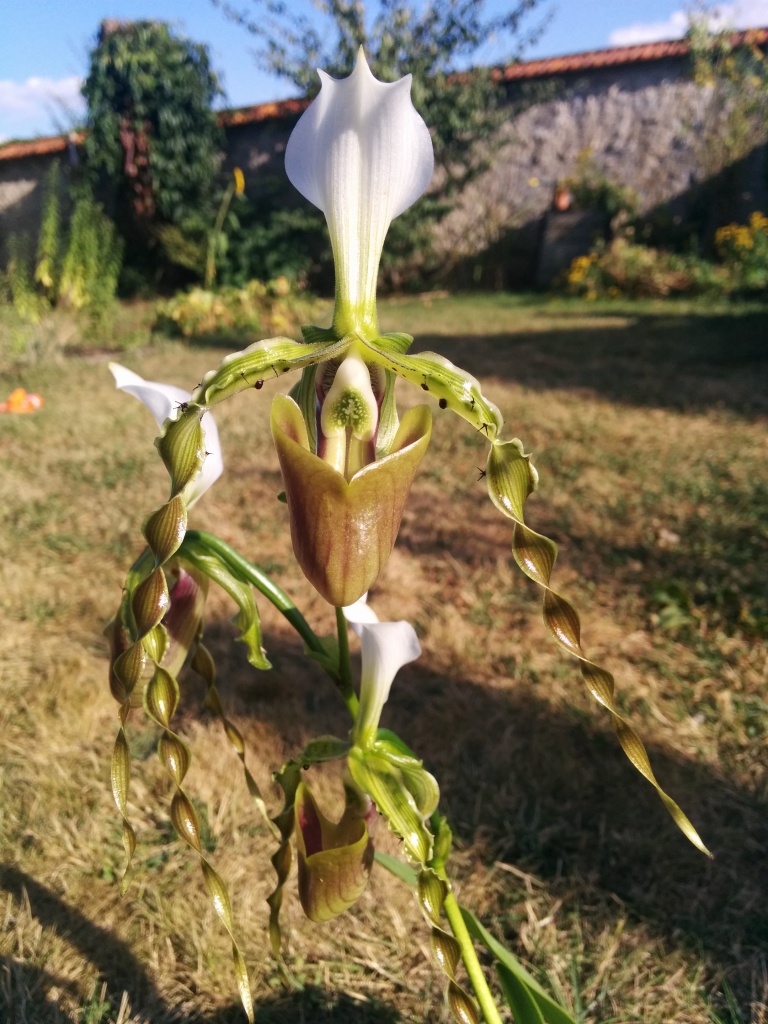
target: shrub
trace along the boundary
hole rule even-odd
[[[253,279],[268,280],[286,277],[303,287],[310,280],[314,286],[317,272],[327,260],[327,232],[322,214],[313,208],[293,206],[287,202],[285,182],[281,178],[264,176],[258,183],[259,190],[256,196],[237,196],[230,211],[226,231],[226,245],[219,254],[216,262],[218,283],[243,288]],[[327,275],[332,279],[332,269]]]
[[[608,245],[600,243],[588,254],[574,258],[566,275],[566,289],[572,294],[594,299],[599,296],[660,297],[671,295],[693,295],[721,293],[729,289],[729,276],[726,270],[693,255],[683,255],[636,244],[624,238],[617,238]]]
[[[182,236],[187,235],[195,242],[200,221],[209,229],[215,216],[215,197],[222,137],[212,104],[222,94],[218,78],[211,66],[208,48],[178,35],[163,22],[148,20],[128,22],[103,21],[82,91],[88,104],[86,139],[83,146],[85,170],[93,187],[107,185],[114,202],[115,219],[125,240],[131,273],[123,285],[135,287],[142,279],[156,283],[164,274],[174,276],[169,265],[180,254],[179,265],[188,269],[189,249]],[[162,227],[170,225],[178,231],[163,234]],[[202,277],[202,259],[194,271]]]
[[[8,240],[9,258],[3,284],[3,297],[12,307],[19,319],[31,323],[37,323],[46,309],[50,308],[46,298],[38,292],[33,276],[29,240],[28,235],[11,235]]]
[[[627,218],[635,217],[640,204],[639,195],[631,188],[614,181],[597,165],[590,150],[586,148],[577,157],[575,173],[559,182],[557,186],[570,192],[573,203],[577,208],[600,210],[612,218],[620,214]]]
[[[228,338],[241,335],[277,335],[295,331],[300,323],[309,320],[312,300],[308,295],[297,290],[285,276],[268,281],[252,280],[243,288],[225,287],[215,291],[195,288],[158,304],[153,329],[184,338]]]
[[[751,215],[748,225],[731,224],[721,228],[716,232],[715,242],[718,253],[729,271],[732,279],[732,287],[739,290],[764,290],[768,285],[768,217],[757,211]]]
[[[56,299],[58,303],[76,310],[84,310],[94,321],[102,320],[114,299],[122,262],[123,244],[110,220],[88,190],[83,190],[76,200],[70,224],[67,246],[62,263]]]
[[[102,325],[114,301],[122,260],[123,244],[110,220],[87,188],[78,189],[68,230],[63,237],[60,231],[58,171],[55,166],[48,179],[46,197],[34,264],[30,240],[25,236],[10,236],[8,245],[10,257],[0,298],[12,307],[17,318],[22,322],[37,323],[56,306],[86,315],[90,327]]]
[[[59,161],[55,159],[46,177],[42,217],[37,247],[35,274],[35,280],[47,298],[54,302],[58,281],[61,238],[61,221],[59,195],[59,186],[60,172]]]

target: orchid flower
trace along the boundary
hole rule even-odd
[[[421,648],[414,627],[406,621],[380,622],[374,611],[368,604],[365,595],[352,605],[343,608],[344,615],[353,631],[360,637],[362,666],[359,709],[352,733],[353,744],[361,748],[370,748],[375,740],[383,707],[388,698],[393,680],[400,669],[420,656]]]
[[[262,341],[224,359],[219,369],[205,376],[190,402],[189,415],[198,415],[240,390],[262,386],[264,379],[301,368],[302,378],[289,395],[275,398],[272,410],[272,431],[282,470],[295,555],[305,575],[324,598],[337,607],[351,605],[376,581],[394,545],[411,482],[425,453],[431,433],[431,411],[425,404],[415,407],[399,422],[394,395],[395,378],[400,376],[437,398],[440,408],[457,412],[492,441],[502,425],[499,410],[482,395],[478,381],[435,353],[406,354],[413,339],[405,334],[380,334],[376,317],[376,277],[383,243],[390,222],[426,189],[434,167],[429,132],[410,102],[410,75],[390,85],[374,79],[361,50],[353,74],[338,81],[321,72],[321,92],[297,123],[286,151],[286,171],[296,187],[326,214],[336,262],[336,297],[332,328],[305,327],[301,344],[282,337]]]
[[[410,75],[390,85],[375,80],[360,52],[353,74],[338,82],[320,71],[321,92],[298,121],[286,150],[286,169],[291,182],[326,215],[336,264],[335,306],[331,328],[305,327],[303,343],[280,337],[261,341],[224,359],[218,369],[206,375],[183,411],[181,427],[194,426],[216,403],[250,387],[261,388],[264,379],[301,368],[303,375],[289,397],[277,396],[272,406],[272,432],[283,474],[294,552],[304,573],[321,595],[338,608],[353,605],[374,583],[394,545],[411,482],[428,444],[432,422],[429,407],[416,406],[399,423],[394,396],[395,377],[403,378],[467,421],[491,444],[485,474],[490,499],[513,526],[512,552],[522,571],[544,589],[544,620],[560,646],[580,661],[582,674],[591,693],[609,712],[628,758],[658,791],[677,824],[701,850],[704,846],[685,815],[658,785],[641,742],[615,705],[613,677],[586,657],[581,646],[578,613],[549,585],[557,546],[525,525],[522,506],[537,484],[537,474],[519,439],[501,440],[502,417],[474,377],[435,352],[408,353],[413,338],[402,333],[380,334],[377,325],[375,283],[384,239],[391,220],[409,206],[427,187],[434,167],[429,133],[410,102]],[[379,717],[395,672],[419,652],[406,624],[360,624],[365,676],[350,765],[357,784],[380,804],[385,791],[369,773],[382,744],[375,740]],[[433,797],[417,771],[402,769],[420,815]],[[414,815],[412,850],[424,854],[430,843],[418,832]],[[369,757],[357,757],[370,744]]]
[[[140,375],[117,363],[109,362],[109,368],[113,375],[118,389],[139,399],[150,410],[160,428],[169,419],[176,419],[192,397],[190,393],[174,385],[144,380]],[[223,462],[218,432],[213,416],[207,412],[201,420],[206,450],[206,456],[201,469],[185,494],[187,508],[191,507],[213,484],[223,472]]]
[[[410,76],[388,85],[373,78],[361,50],[353,74],[338,82],[321,72],[321,92],[299,121],[288,144],[285,167],[293,184],[326,215],[336,264],[336,296],[331,328],[303,327],[303,342],[280,337],[263,340],[231,355],[203,379],[192,395],[171,385],[149,382],[117,364],[109,364],[118,387],[143,401],[163,430],[155,443],[172,480],[169,500],[145,519],[141,529],[148,545],[129,572],[118,613],[111,625],[111,689],[120,706],[120,724],[112,759],[112,791],[122,818],[128,872],[137,841],[127,814],[131,756],[124,725],[141,687],[145,711],[162,730],[157,752],[174,786],[170,815],[179,834],[199,857],[210,899],[230,938],[241,997],[251,1022],[253,1015],[246,966],[235,937],[228,891],[202,851],[198,814],[183,788],[191,754],[171,723],[180,696],[176,675],[193,647],[193,665],[206,681],[209,705],[222,717],[225,731],[243,764],[250,793],[266,815],[266,805],[246,764],[243,738],[224,714],[217,692],[212,659],[201,645],[203,606],[209,580],[217,582],[239,605],[238,624],[252,664],[268,669],[252,587],[258,587],[291,622],[338,686],[354,719],[349,739],[320,736],[274,774],[286,797],[283,809],[268,825],[281,844],[271,859],[278,881],[269,897],[271,949],[280,961],[279,913],[291,861],[291,836],[296,835],[300,901],[312,921],[327,921],[351,906],[365,890],[374,856],[368,825],[380,814],[418,871],[419,898],[429,921],[434,955],[450,978],[449,999],[457,1020],[479,1020],[478,1012],[452,975],[461,952],[475,986],[484,978],[460,909],[451,895],[444,868],[452,836],[438,809],[440,787],[423,763],[397,735],[378,725],[396,673],[422,653],[415,629],[406,621],[380,622],[364,600],[394,545],[408,491],[430,439],[431,411],[425,404],[409,410],[400,423],[393,392],[399,376],[472,425],[491,446],[485,474],[491,502],[513,523],[512,552],[523,572],[544,590],[544,620],[560,646],[578,659],[589,691],[610,714],[622,747],[638,771],[655,787],[675,821],[693,843],[707,852],[691,823],[657,783],[641,741],[615,704],[613,676],[584,655],[577,611],[549,585],[557,548],[525,524],[522,509],[538,478],[519,439],[501,440],[502,416],[473,377],[436,353],[407,354],[413,339],[404,333],[379,334],[376,312],[376,277],[387,228],[427,187],[434,167],[428,130],[410,103]],[[354,694],[344,620],[336,645],[318,638],[286,595],[259,570],[217,538],[187,531],[187,510],[223,472],[218,435],[210,410],[224,399],[295,369],[303,372],[291,395],[274,398],[270,423],[284,481],[294,551],[304,574],[361,639],[360,697]],[[308,767],[346,757],[346,807],[338,823],[326,818],[301,775]],[[441,931],[441,908],[456,933],[457,941]],[[485,1019],[498,1019],[486,988]]]
[[[331,328],[304,327],[302,343],[279,337],[260,341],[224,359],[218,369],[206,375],[175,423],[166,423],[163,439],[169,464],[178,456],[187,468],[180,476],[186,481],[193,466],[186,438],[199,436],[199,422],[215,404],[245,389],[262,387],[265,379],[301,369],[302,377],[289,396],[277,396],[272,406],[272,431],[282,471],[294,550],[301,569],[321,595],[338,608],[352,605],[374,584],[395,542],[411,482],[429,443],[432,416],[428,406],[416,406],[399,422],[393,393],[396,376],[405,380],[469,423],[490,445],[485,474],[490,500],[512,524],[512,552],[521,570],[544,590],[544,621],[561,648],[577,658],[588,690],[609,713],[626,755],[657,791],[680,828],[701,849],[705,849],[689,820],[660,787],[639,738],[614,703],[614,677],[586,657],[581,645],[579,617],[572,605],[553,590],[550,581],[557,551],[555,543],[526,526],[523,507],[539,478],[519,439],[502,440],[503,418],[474,377],[435,352],[408,353],[413,339],[404,333],[379,334],[376,315],[375,280],[383,243],[390,221],[409,206],[429,184],[434,162],[428,132],[410,102],[410,75],[390,85],[375,80],[361,50],[353,74],[338,82],[320,71],[321,91],[299,120],[286,148],[286,170],[293,184],[326,215],[336,263],[335,309]],[[368,623],[362,634],[366,680],[350,763],[356,783],[380,805],[386,791],[370,773],[382,746],[374,735],[394,671],[415,655],[385,662],[385,648],[408,650],[408,626]],[[431,791],[417,771],[403,769],[419,815],[432,803]],[[413,814],[410,825],[414,855],[423,856],[430,847]],[[371,742],[370,757],[358,757]]]

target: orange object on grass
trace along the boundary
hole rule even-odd
[[[12,391],[7,401],[0,403],[0,412],[23,414],[35,412],[41,408],[43,404],[43,399],[39,394],[26,392],[25,388],[17,388]]]

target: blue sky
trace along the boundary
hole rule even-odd
[[[254,43],[246,31],[227,21],[209,0],[2,0],[2,28],[0,32],[0,140],[56,133],[76,122],[83,112],[79,89],[99,22],[106,17],[128,19],[155,18],[171,22],[187,37],[208,45],[227,92],[227,105],[240,106],[290,96],[286,83],[268,78],[256,69],[251,52]],[[543,0],[541,10],[551,9],[551,19],[537,43],[525,51],[526,59],[681,36],[686,28],[686,0]],[[768,25],[768,0],[731,0],[718,5],[724,20],[736,27]],[[491,63],[497,57],[492,40],[478,53],[478,62]],[[506,0],[489,0],[491,8],[504,8]],[[307,6],[310,0],[293,0]]]

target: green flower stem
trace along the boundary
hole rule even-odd
[[[207,250],[204,280],[204,286],[208,291],[212,288],[216,272],[216,256],[215,249],[218,238],[222,231],[224,220],[235,192],[236,184],[232,182],[227,189],[222,199],[213,230],[209,236]]]
[[[461,948],[462,958],[473,989],[487,1024],[502,1024],[501,1017],[480,965],[472,940],[465,923],[459,906],[451,889],[444,867],[437,867],[436,872],[448,886],[443,908],[453,933]]]
[[[284,591],[268,576],[221,539],[207,532],[189,530],[186,535],[191,541],[197,540],[220,555],[236,573],[259,590],[283,615],[301,637],[309,649],[319,655],[325,655],[325,650],[320,640],[311,628],[302,614]],[[183,557],[183,543],[179,553]]]
[[[359,707],[359,702],[353,687],[350,656],[348,629],[348,624],[341,607],[336,607],[336,614],[339,655],[339,668],[341,683],[341,692],[353,718],[356,719]]]

